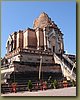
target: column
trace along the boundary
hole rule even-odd
[[[40,45],[40,39],[39,28],[36,29],[36,30],[37,42],[37,48],[39,51],[40,47],[39,49]]]
[[[23,48],[28,49],[29,41],[29,32],[30,31],[26,30],[23,35]]]
[[[49,48],[49,44],[48,35],[46,35],[46,39],[47,43],[46,46],[48,50]]]
[[[43,29],[44,35],[44,50],[46,50],[46,29],[45,28]]]

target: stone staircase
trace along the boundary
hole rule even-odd
[[[72,80],[76,81],[76,75],[73,71],[73,69],[75,66],[74,62],[70,60],[67,56],[62,55],[62,59],[57,55],[54,53],[54,57],[55,63],[57,63],[61,65],[61,69],[62,69],[63,76],[67,78],[67,80]],[[68,61],[69,64],[67,64],[64,62],[65,58],[67,62]],[[72,66],[71,68],[69,65],[70,63]]]

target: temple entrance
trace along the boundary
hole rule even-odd
[[[55,46],[53,46],[53,52],[55,52]]]

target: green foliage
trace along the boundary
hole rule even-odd
[[[75,84],[75,81],[72,80],[72,85],[74,88]]]
[[[28,90],[32,90],[32,83],[30,79],[28,82]]]
[[[56,89],[58,84],[57,80],[52,80],[51,83],[51,87],[55,89]]]

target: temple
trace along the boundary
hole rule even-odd
[[[7,81],[5,82],[15,82],[13,81],[20,82],[24,82],[31,79],[32,81],[42,79],[47,81],[50,76],[54,79],[58,79],[59,80],[65,77],[70,80],[71,79],[76,80],[76,73],[75,60],[76,56],[75,55],[71,55],[65,54],[64,48],[63,35],[63,34],[58,27],[45,12],[42,12],[39,17],[34,20],[33,26],[32,30],[31,28],[27,28],[26,30],[20,30],[16,32],[13,32],[9,37],[6,43],[6,49],[7,51],[4,58],[3,58],[1,63],[2,67],[1,74],[3,79]]]

